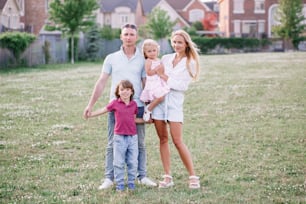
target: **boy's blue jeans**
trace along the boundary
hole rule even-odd
[[[115,133],[113,140],[114,161],[113,163],[114,169],[114,173],[115,181],[117,185],[124,185],[125,171],[125,165],[126,163],[127,167],[128,184],[134,184],[135,178],[136,178],[138,162],[138,140],[137,135],[116,135]]]
[[[109,111],[108,116],[108,142],[106,151],[105,166],[105,178],[107,178],[113,181],[114,181],[113,157],[113,144],[114,128],[115,120],[114,113]],[[146,177],[146,158],[145,137],[145,125],[143,124],[137,124],[138,146],[138,169],[137,167],[138,174],[138,178],[141,179],[145,177]],[[138,111],[137,116],[138,118],[142,118],[144,111],[144,107],[138,107]]]

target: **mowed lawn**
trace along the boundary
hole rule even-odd
[[[216,203],[306,203],[306,60],[306,52],[292,52],[290,53],[259,53],[224,55],[209,55],[201,56],[201,75],[199,80],[191,85],[185,97],[185,111],[184,140],[192,153],[197,174],[201,177],[201,190],[188,190],[188,175],[172,143],[171,150],[172,174],[174,178],[175,186],[169,189],[150,188],[138,185],[135,192],[119,194],[113,189],[101,191],[97,189],[104,174],[104,163],[107,138],[106,115],[86,121],[82,119],[82,114],[101,70],[101,63],[84,63],[73,65],[52,65],[43,68],[26,71],[0,74],[0,203],[162,203]],[[153,125],[146,125],[147,160],[148,176],[156,181],[160,180],[163,173],[159,153],[159,143]],[[103,107],[108,102],[109,88],[105,92],[95,108]]]

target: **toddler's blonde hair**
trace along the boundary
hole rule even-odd
[[[158,56],[160,51],[160,47],[159,45],[155,40],[151,39],[148,39],[144,40],[142,47],[142,52],[146,60],[148,58],[145,53],[145,51],[148,47],[155,46],[156,46],[158,54],[157,52],[157,54]]]

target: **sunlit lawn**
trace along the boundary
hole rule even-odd
[[[306,53],[265,53],[201,56],[202,67],[200,80],[192,84],[186,95],[185,108],[184,140],[191,150],[197,174],[201,177],[202,186],[200,190],[188,190],[188,175],[172,143],[172,174],[176,185],[170,189],[149,188],[137,185],[136,191],[132,193],[119,194],[113,189],[102,191],[97,190],[104,173],[104,156],[107,139],[106,126],[106,115],[85,122],[81,116],[101,70],[101,64],[82,63],[74,65],[52,65],[48,68],[0,74],[0,203],[165,203],[306,203],[306,113],[305,109],[306,99]],[[148,162],[148,176],[157,182],[163,173],[159,153],[158,141],[153,125],[147,125],[146,139]],[[104,106],[108,99],[108,88],[96,107]]]

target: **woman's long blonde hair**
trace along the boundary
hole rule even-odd
[[[182,30],[177,30],[173,32],[171,36],[171,38],[172,40],[174,36],[179,35],[183,37],[187,46],[185,50],[185,52],[187,59],[186,63],[187,69],[191,77],[195,80],[198,78],[200,69],[199,66],[199,55],[198,53],[199,49],[198,49],[196,44],[192,41],[190,36],[186,31]],[[192,59],[194,60],[196,64],[196,69],[194,74],[192,71],[190,65],[190,60]]]

